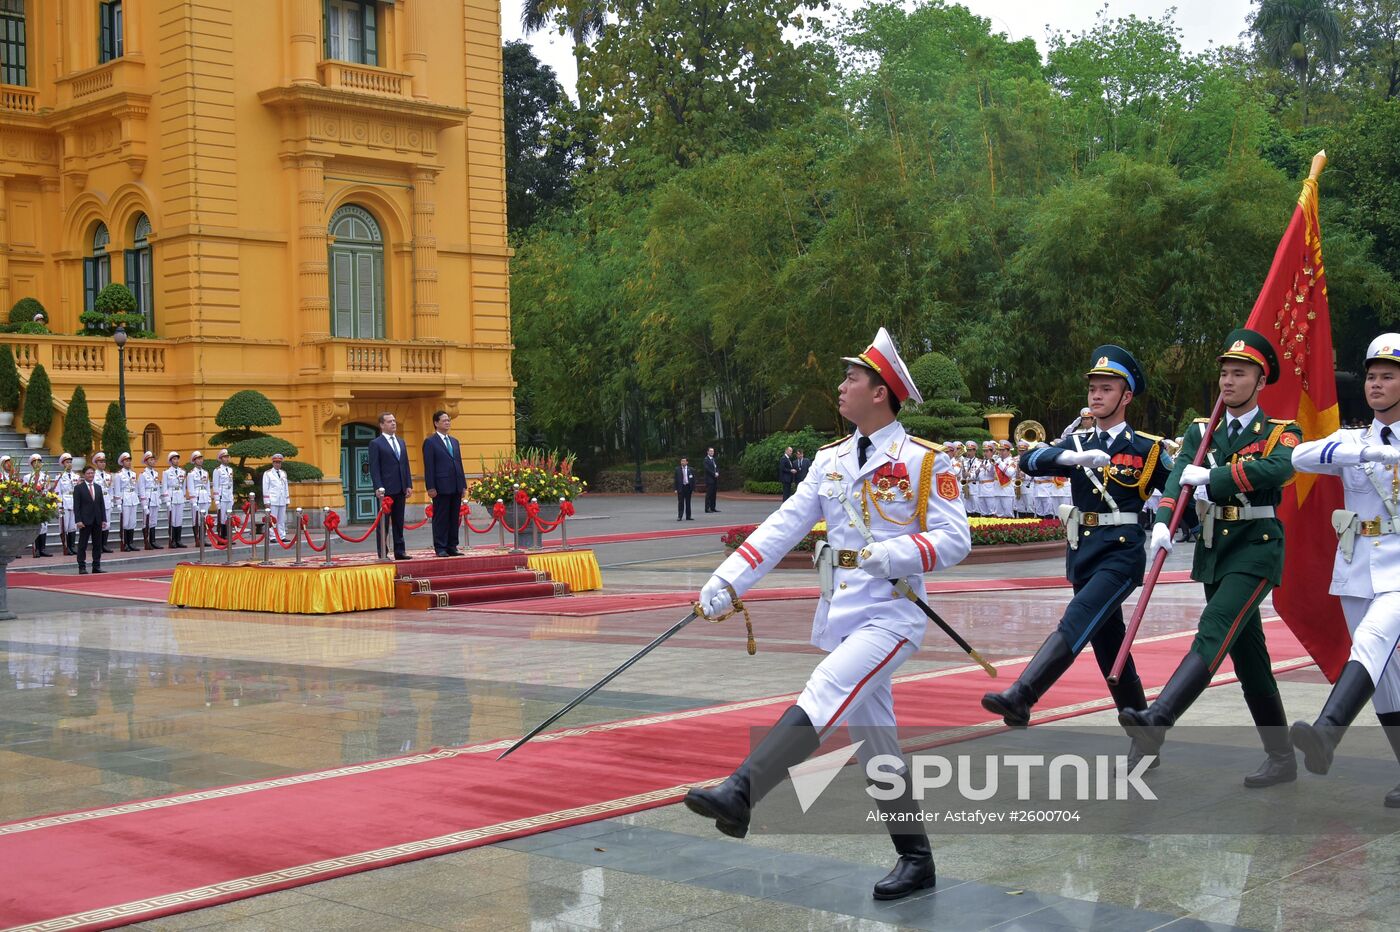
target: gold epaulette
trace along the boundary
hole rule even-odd
[[[938,452],[943,452],[945,448],[941,444],[915,436],[909,435],[909,440],[916,444],[928,449]]]
[[[824,450],[838,445],[849,439],[852,435],[849,434],[818,448],[820,450]]]
[[[1286,425],[1291,425],[1296,423],[1296,419],[1280,419],[1270,418],[1268,423]]]
[[[1138,429],[1137,435],[1148,439],[1155,442],[1160,442],[1165,438],[1139,430]]]
[[[1209,417],[1199,417],[1194,420],[1194,423],[1204,424],[1209,422]]]

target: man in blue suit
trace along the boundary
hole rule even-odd
[[[410,463],[406,445],[402,439],[397,437],[397,422],[394,414],[386,412],[379,416],[380,435],[371,441],[368,453],[371,477],[378,497],[391,496],[392,506],[388,515],[392,532],[394,559],[409,560],[403,536],[406,498],[413,492]]]
[[[434,432],[423,443],[425,485],[433,507],[432,521],[434,549],[438,556],[462,556],[458,546],[460,504],[466,487],[465,474],[459,442],[448,434],[452,421],[446,411],[440,410],[433,413]]]

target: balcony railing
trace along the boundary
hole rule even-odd
[[[41,363],[49,373],[77,373],[109,375],[116,379],[118,365],[116,348],[108,338],[83,338],[31,335],[2,335],[0,341],[11,346],[17,368],[25,374]],[[125,350],[125,368],[130,373],[164,374],[166,370],[166,346],[156,341],[134,340],[128,343]]]
[[[352,378],[362,374],[421,376],[442,376],[446,369],[445,348],[441,346],[429,346],[407,341],[373,341],[332,339],[321,343],[322,367],[328,374]]]
[[[321,82],[324,86],[358,93],[383,96],[408,97],[411,79],[410,75],[372,66],[340,61],[326,60],[319,64]]]
[[[34,114],[38,112],[38,91],[32,88],[9,85],[1,85],[0,90],[0,111]]]

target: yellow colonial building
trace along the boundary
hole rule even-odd
[[[440,407],[451,412],[469,467],[514,445],[509,315],[499,3],[488,0],[0,0],[0,314],[24,296],[44,303],[53,335],[0,335],[14,350],[23,380],[40,363],[52,379],[57,416],[46,445],[56,455],[68,398],[80,383],[99,422],[118,387],[118,351],[110,338],[75,336],[100,287],[114,281],[129,285],[155,338],[128,341],[124,356],[127,414],[134,452],[205,449],[221,402],[237,390],[254,387],[271,397],[284,417],[279,429],[328,479],[293,491],[294,504],[343,506],[348,490],[352,514],[373,508],[363,452],[381,411],[394,411],[411,448],[431,430],[430,413]]]

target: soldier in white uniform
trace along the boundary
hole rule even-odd
[[[56,481],[43,469],[42,454],[35,453],[30,456],[30,470],[24,479],[25,483],[45,492],[52,492]],[[51,555],[46,549],[48,522],[41,522],[31,550],[36,558],[47,557]]]
[[[1400,760],[1400,670],[1394,660],[1400,636],[1400,333],[1383,333],[1367,349],[1365,386],[1366,398],[1375,415],[1366,428],[1338,430],[1325,439],[1299,444],[1291,456],[1295,471],[1339,475],[1345,488],[1345,509],[1334,512],[1333,523],[1340,537],[1330,590],[1339,597],[1352,638],[1351,654],[1315,723],[1294,722],[1289,735],[1312,773],[1327,774],[1338,742],[1369,698],[1396,754]],[[1384,798],[1385,807],[1400,808],[1399,785]]]
[[[110,527],[119,526],[120,505],[113,493],[112,474],[107,471],[107,459],[104,451],[98,451],[91,457],[94,468],[94,484],[103,490],[105,507],[107,515],[107,528],[96,531],[100,541],[100,550],[105,554],[114,552],[107,544]]]
[[[997,459],[995,441],[988,440],[983,442],[981,450],[981,459],[979,463],[977,496],[979,508],[979,514],[993,518],[999,514],[1000,494],[996,475]]]
[[[263,474],[262,483],[264,506],[272,512],[278,538],[284,541],[288,539],[284,532],[286,512],[289,501],[289,487],[286,473],[282,468],[284,457],[280,452],[272,456],[272,466]]]
[[[162,493],[161,477],[156,467],[156,460],[153,452],[147,451],[142,455],[144,468],[138,479],[137,487],[143,515],[143,538],[144,548],[148,550],[164,549],[156,541],[156,531],[158,527]]]
[[[180,454],[175,450],[168,454],[167,460],[170,466],[164,471],[162,478],[162,497],[168,509],[169,537],[169,549],[184,549],[182,542],[182,535],[186,501],[186,471],[179,466]]]
[[[79,480],[79,476],[71,469],[73,458],[69,452],[63,452],[59,459],[60,472],[54,489],[60,497],[60,532],[62,549],[65,556],[72,556],[76,546],[76,525],[73,513],[73,504],[72,493],[73,487]]]
[[[196,544],[204,539],[205,524],[204,520],[209,511],[212,499],[210,474],[203,468],[203,457],[201,451],[194,451],[191,455],[191,464],[187,472],[186,487],[186,497],[192,509],[193,532]]]
[[[131,454],[123,451],[118,458],[118,470],[113,475],[111,495],[120,510],[120,551],[125,552],[133,552],[137,550],[134,544],[134,537],[137,524],[139,499],[137,474],[131,469]]]
[[[234,474],[230,462],[229,449],[220,449],[218,456],[219,466],[213,471],[213,499],[218,511],[218,535],[226,541],[229,535],[229,524],[234,501]]]
[[[821,449],[799,489],[722,564],[700,592],[700,603],[708,618],[723,614],[821,519],[828,524],[827,542],[814,554],[823,582],[813,624],[811,643],[829,652],[813,672],[796,704],[784,710],[775,727],[722,786],[690,790],[685,800],[689,809],[714,820],[719,831],[737,838],[747,834],[751,808],[783,778],[789,768],[806,759],[832,730],[849,723],[863,765],[881,753],[899,756],[891,683],[892,674],[919,648],[927,621],[918,607],[894,591],[890,580],[906,580],[915,593],[924,594],[922,574],[958,564],[970,550],[970,532],[949,457],[935,444],[909,436],[895,418],[901,402],[922,399],[883,327],[870,348],[849,363],[837,403],[843,417],[857,425],[855,434]],[[919,811],[906,780],[903,796],[879,803],[900,858],[894,869],[873,888],[876,899],[893,899],[935,885],[936,875],[928,838],[915,814]],[[875,539],[868,544],[861,532],[868,529]]]

